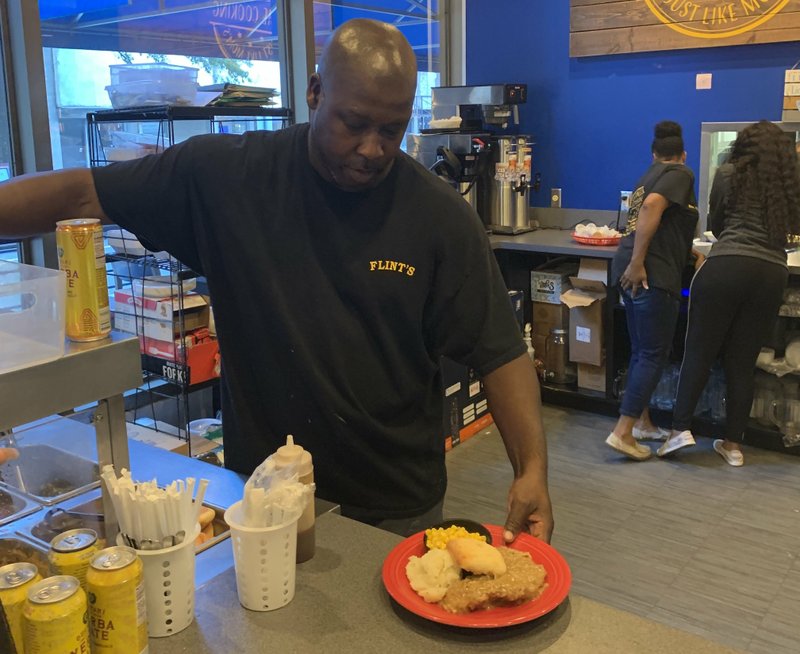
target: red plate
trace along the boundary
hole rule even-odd
[[[618,244],[622,237],[621,235],[616,237],[601,238],[581,236],[574,232],[572,235],[573,240],[582,244],[598,246],[612,246]]]
[[[547,573],[547,588],[538,598],[516,606],[488,609],[465,614],[451,614],[437,604],[425,602],[411,587],[405,572],[406,565],[411,555],[422,556],[425,552],[421,532],[404,540],[391,551],[384,562],[382,572],[383,582],[391,597],[404,608],[417,615],[435,622],[459,627],[480,628],[492,628],[516,625],[541,617],[558,607],[567,596],[571,585],[571,572],[565,559],[551,546],[528,534],[520,534],[510,548],[531,553],[533,561],[544,566]],[[492,535],[494,544],[503,544],[503,526],[486,525]]]

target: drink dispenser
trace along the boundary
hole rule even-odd
[[[567,384],[576,381],[576,376],[575,365],[569,362],[568,352],[569,342],[567,329],[553,328],[546,339],[545,356],[546,368],[545,379],[550,382],[557,384]]]
[[[528,216],[531,170],[531,149],[526,136],[497,137],[496,141],[495,168],[492,213],[492,228],[495,232],[516,234],[531,230]]]

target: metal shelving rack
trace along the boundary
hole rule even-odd
[[[114,162],[114,143],[126,139],[143,144],[141,155],[160,152],[192,134],[237,133],[247,131],[280,129],[291,124],[291,113],[289,109],[261,107],[199,107],[158,105],[114,110],[101,110],[87,114],[89,166],[103,166]],[[216,394],[217,379],[192,384],[185,349],[175,352],[175,360],[171,361],[145,353],[141,354],[144,380],[129,409],[134,411],[134,420],[151,416],[152,428],[159,429],[155,406],[156,402],[167,400],[175,402],[177,436],[191,442],[188,425],[190,421],[189,393],[211,386]],[[194,279],[201,293],[205,287],[205,280],[175,258],[147,253],[141,257],[142,246],[135,240],[122,237],[122,250],[107,248],[110,293],[117,289],[132,289],[135,279],[143,284],[146,277],[151,283],[155,276],[163,277],[176,306],[176,337],[183,344],[187,332],[184,322],[184,281]],[[143,316],[134,309],[138,335],[142,335]]]

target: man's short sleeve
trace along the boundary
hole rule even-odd
[[[433,340],[432,349],[435,354],[444,355],[473,368],[481,375],[485,375],[523,354],[526,349],[508,297],[508,292],[487,238],[481,229],[477,235],[473,230],[451,251],[440,267],[444,269],[436,282],[428,332]]]

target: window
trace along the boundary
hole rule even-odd
[[[156,81],[157,86],[124,82],[128,86],[107,88],[112,85],[109,65],[129,63],[169,63],[198,69],[197,81],[201,86],[226,82],[273,88],[280,94],[281,66],[278,42],[278,0],[244,0],[237,2],[213,0],[110,0],[38,0],[47,83],[54,169],[87,165],[86,112],[113,107],[109,95],[119,90],[140,99],[143,104],[157,101],[173,90]],[[203,96],[184,99],[201,105]],[[275,106],[284,106],[278,94]]]
[[[367,18],[390,23],[402,31],[412,46],[417,56],[418,74],[417,93],[408,132],[417,134],[429,124],[431,109],[431,88],[440,84],[443,68],[440,54],[442,50],[440,40],[443,5],[439,0],[359,0],[352,2],[348,0],[316,0],[314,4],[314,29],[317,61],[324,45],[333,30],[346,21],[355,18]]]
[[[7,40],[4,31],[6,24],[4,13],[4,5],[0,5],[0,183],[9,179],[13,174],[13,168],[12,163],[13,159],[11,121],[8,100],[8,88],[6,72],[6,62]],[[6,242],[0,241],[0,260],[13,261],[20,261],[20,248],[18,242]]]

